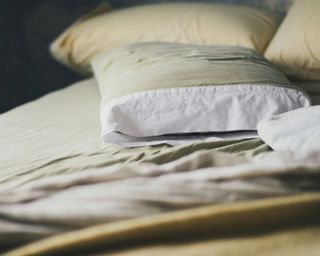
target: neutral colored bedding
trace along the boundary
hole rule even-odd
[[[259,123],[258,128],[258,132],[260,136],[269,146],[278,151],[296,151],[301,152],[316,151],[320,151],[320,106],[312,106],[314,107],[304,108],[275,116],[269,120],[265,120]]]
[[[171,249],[182,254],[194,244],[195,253],[203,255],[207,250],[218,249],[231,255],[244,247],[243,255],[253,255],[262,246],[276,253],[271,244],[278,243],[283,252],[289,251],[295,253],[313,251],[317,252],[319,243],[319,219],[319,154],[315,153],[309,155],[284,153],[270,153],[270,148],[259,139],[197,143],[186,146],[173,147],[165,145],[127,149],[102,143],[100,138],[99,111],[99,96],[96,83],[91,79],[76,84],[13,110],[0,116],[0,244],[1,250],[48,238],[13,252],[8,255],[87,255],[98,249],[102,249],[102,254],[112,254],[114,249],[121,247],[124,253],[141,255],[150,253],[150,246],[155,247],[158,254],[162,254]],[[178,239],[183,232],[188,242]],[[276,242],[281,238],[287,241],[286,245]],[[253,240],[254,250],[247,246]],[[136,250],[130,250],[130,245],[135,246]],[[292,232],[286,232],[289,227]]]
[[[290,77],[308,80],[320,80],[320,47],[319,40],[320,34],[319,30],[320,18],[319,14],[320,8],[320,1],[316,0],[295,0],[292,6],[271,41],[265,52],[265,57],[279,68],[283,72]]]
[[[269,149],[260,139],[237,141],[223,141],[192,144],[188,146],[174,147],[167,145],[162,145],[155,147],[144,147],[130,149],[103,143],[100,136],[99,104],[100,100],[97,85],[94,78],[75,84],[63,90],[52,93],[36,101],[32,102],[1,115],[0,120],[1,133],[0,138],[0,146],[2,154],[0,156],[0,191],[8,187],[14,188],[31,180],[68,173],[80,172],[97,167],[107,166],[119,162],[147,162],[164,163],[201,149],[215,149],[223,151],[250,155]]]
[[[309,97],[299,88],[290,83],[283,74],[272,67],[262,56],[247,48],[231,46],[203,46],[184,44],[152,42],[154,43],[139,43],[127,45],[102,54],[93,60],[92,65],[101,93],[101,113],[102,137],[105,142],[123,145],[140,142],[140,145],[161,143],[161,139],[155,141],[154,137],[166,135],[180,135],[174,143],[191,143],[184,140],[182,135],[196,133],[213,133],[204,137],[208,140],[219,138],[219,133],[224,133],[224,139],[228,138],[225,133],[231,132],[234,138],[243,138],[243,135],[255,137],[255,133],[249,133],[255,130],[259,121],[270,118],[274,115],[310,105]]]
[[[66,29],[51,45],[51,51],[57,60],[79,71],[86,72],[91,72],[90,62],[96,55],[130,43],[159,41],[166,42],[172,42],[202,45],[236,45],[250,48],[262,53],[274,34],[281,21],[281,17],[278,13],[248,6],[230,5],[207,3],[178,3],[154,4],[156,3],[117,10],[110,12],[110,7],[104,8],[106,12],[95,12],[76,22]]]
[[[232,255],[256,255],[259,245],[276,241],[278,237],[289,240],[287,244],[277,248],[259,248],[263,253],[292,251],[292,255],[303,255],[311,251],[319,252],[319,236],[314,237],[319,231],[320,198],[319,194],[320,170],[319,154],[301,155],[272,153],[259,155],[249,160],[220,153],[200,152],[164,165],[120,165],[94,170],[88,173],[65,175],[31,183],[7,194],[2,193],[0,213],[1,219],[1,245],[15,245],[53,235],[57,236],[21,248],[7,255],[82,255],[87,255],[100,250],[109,255],[115,248],[129,255],[143,251],[150,252],[150,246],[161,246],[160,251],[186,249],[191,241],[201,244],[195,250],[202,255],[208,248],[214,248],[221,243],[234,245],[235,252],[225,248],[222,252]],[[255,241],[253,249],[242,248],[244,240]],[[301,237],[297,246],[297,240],[296,236]],[[236,201],[245,201],[241,203],[231,203]],[[134,250],[128,250],[134,245]]]
[[[205,207],[121,222],[113,224],[99,225],[47,239],[7,254],[12,256],[35,255],[128,255],[132,256],[165,255],[211,255],[213,251],[216,256],[275,256],[282,255],[303,256],[307,255],[316,256],[320,253],[319,241],[320,233],[319,217],[320,201],[319,194],[314,194],[251,202]]]

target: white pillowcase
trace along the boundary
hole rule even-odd
[[[272,117],[270,120],[261,121],[258,125],[258,134],[270,147],[277,151],[313,151],[320,150],[320,106],[312,106],[314,107],[303,108]]]
[[[243,131],[254,131],[259,121],[290,110],[311,105],[308,96],[302,91],[292,85],[280,72],[275,70],[266,62],[264,58],[251,50],[239,47],[219,47],[199,46],[169,43],[139,43],[118,48],[109,53],[104,54],[94,59],[92,65],[102,95],[101,110],[102,138],[105,142],[130,146],[130,143],[158,144],[172,139],[172,137],[153,138],[158,136],[169,135],[182,135],[200,133],[213,133],[214,138],[227,138],[226,132],[232,133],[232,139],[243,138]],[[246,133],[244,138],[256,137],[256,133]],[[185,137],[179,141],[191,143]]]

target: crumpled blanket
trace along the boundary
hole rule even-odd
[[[166,212],[192,208],[201,206],[291,195],[308,192],[316,192],[320,190],[320,152],[314,152],[307,155],[299,155],[292,153],[262,153],[249,160],[238,156],[217,152],[200,151],[174,161],[160,165],[150,163],[134,164],[118,164],[107,167],[96,168],[85,172],[68,174],[58,176],[39,179],[13,189],[2,190],[0,194],[0,243],[2,247],[15,246],[57,234],[93,225],[158,214]]]

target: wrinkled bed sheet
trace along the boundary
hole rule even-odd
[[[1,130],[0,137],[0,190],[17,187],[34,180],[46,177],[85,171],[89,169],[111,165],[120,162],[130,163],[153,162],[158,164],[171,161],[201,149],[211,149],[250,156],[262,152],[271,150],[259,139],[251,140],[223,141],[192,144],[184,147],[172,147],[168,145],[162,145],[154,147],[144,147],[128,149],[102,142],[101,137],[99,114],[100,97],[95,79],[89,79],[72,85],[67,88],[50,94],[40,99],[17,108],[0,116],[0,126]]]
[[[99,109],[99,95],[94,80],[86,80],[54,93],[4,114],[0,118],[1,133],[0,138],[0,244],[2,249],[14,247],[54,235],[58,235],[92,226],[118,222],[150,216],[157,216],[167,212],[184,211],[208,205],[298,195],[302,193],[315,193],[319,190],[320,154],[315,152],[305,155],[299,154],[270,152],[270,148],[259,139],[232,141],[206,142],[177,147],[165,145],[127,149],[102,143],[100,138]],[[15,255],[24,255],[21,250]],[[37,255],[33,253],[25,255]]]
[[[2,246],[16,246],[50,236],[62,234],[62,239],[57,238],[62,247],[65,246],[64,233],[100,224],[117,223],[130,219],[138,219],[147,216],[158,216],[163,213],[192,209],[203,206],[224,204],[261,199],[279,198],[283,200],[285,196],[298,196],[298,205],[303,210],[307,199],[302,196],[312,193],[319,196],[320,172],[320,154],[316,153],[300,156],[290,153],[263,153],[249,160],[229,154],[204,151],[200,151],[166,164],[158,165],[150,163],[136,164],[120,164],[80,173],[67,174],[31,182],[14,190],[4,191],[0,194],[0,241]],[[305,208],[308,214],[320,214],[320,200],[311,203],[311,209]],[[287,212],[283,225],[292,213],[286,207],[288,203],[284,199],[283,206]],[[50,243],[45,242],[44,250],[55,250]],[[80,243],[83,237],[81,232],[78,242],[74,237],[70,245]],[[84,231],[84,235],[95,245],[89,229],[89,235]],[[272,214],[275,220],[285,212],[281,211]],[[40,253],[25,254],[21,253],[11,255],[42,255],[40,241]],[[307,221],[311,219],[300,214],[299,221]],[[269,201],[271,207],[278,203]],[[259,210],[252,217],[262,214]],[[123,233],[124,241],[129,234]],[[255,228],[259,230],[259,223]],[[149,224],[153,222],[149,218]],[[205,220],[210,223],[210,219]]]

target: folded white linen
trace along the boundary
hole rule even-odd
[[[279,151],[311,151],[320,150],[320,106],[313,106],[299,109],[275,116],[268,120],[261,121],[258,125],[258,134],[272,149]]]

